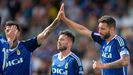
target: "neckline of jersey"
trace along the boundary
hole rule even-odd
[[[108,43],[106,40],[106,45],[107,45],[118,35],[115,35]]]
[[[11,49],[10,47],[9,50],[10,51],[14,51],[18,46],[20,42],[19,40],[18,43],[16,47]]]
[[[62,61],[67,57],[70,55],[71,55],[72,52],[69,53],[69,54],[62,58],[61,57],[60,53],[58,53],[58,58],[61,62]]]

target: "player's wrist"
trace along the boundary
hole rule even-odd
[[[102,64],[102,68],[109,68],[109,64]]]
[[[113,66],[109,63],[105,64],[103,64],[103,68],[112,68]]]
[[[56,16],[55,21],[59,21],[59,17],[57,17]]]
[[[62,17],[62,19],[61,17],[62,21],[66,23],[69,19],[66,17]]]

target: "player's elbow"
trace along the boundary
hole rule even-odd
[[[37,36],[37,41],[39,45],[43,44],[46,38],[46,36],[45,35],[41,35],[41,34]]]
[[[120,63],[124,66],[127,66],[129,62],[129,56],[126,56],[122,58],[122,63]]]

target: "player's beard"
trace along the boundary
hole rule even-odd
[[[102,39],[108,39],[111,35],[109,32],[107,33],[106,34],[101,36]]]
[[[68,48],[65,46],[62,46],[58,47],[58,50],[61,51],[61,52],[66,50]]]

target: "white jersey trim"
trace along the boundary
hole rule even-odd
[[[124,50],[120,52],[120,56],[124,55],[125,54],[129,55],[129,51],[125,48]]]
[[[123,74],[126,75],[125,68],[124,66],[123,69]]]
[[[118,42],[120,46],[120,47],[125,45],[124,40],[119,36],[117,36],[116,39]]]
[[[58,58],[61,62],[62,61],[70,55],[73,53],[71,51],[68,55],[62,58],[61,59],[61,55],[62,54],[58,53]]]
[[[20,41],[18,41],[18,43],[16,47],[12,49],[9,49],[9,51],[13,51],[18,48],[18,47],[20,43]]]

